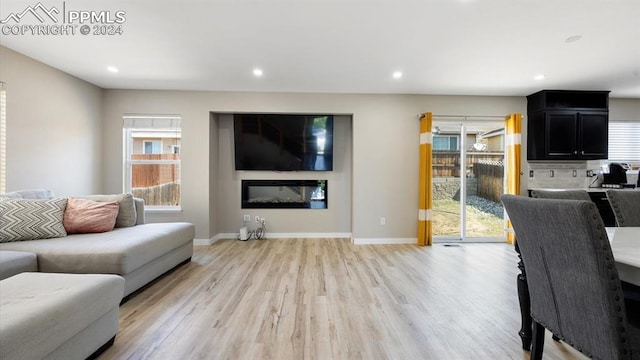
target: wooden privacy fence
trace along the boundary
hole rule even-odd
[[[180,181],[179,165],[170,163],[160,164],[146,164],[134,163],[132,167],[132,187],[137,188],[149,187],[167,183],[176,182]],[[152,161],[165,160],[180,160],[180,154],[132,154],[132,160],[148,160]]]
[[[432,153],[433,163],[433,177],[461,177],[460,151],[443,151],[439,150]],[[467,160],[464,174],[468,177],[474,176],[474,172],[473,168],[475,163],[489,161],[502,161],[504,158],[504,153],[500,152],[470,152],[465,153],[467,154]]]
[[[133,196],[144,199],[146,205],[163,206],[178,206],[180,203],[180,183],[174,182],[155,186],[138,188],[132,188]]]
[[[477,180],[477,196],[499,203],[500,203],[500,197],[503,193],[504,185],[504,165],[503,161],[485,161],[480,161],[473,164],[473,171]]]
[[[135,197],[144,198],[146,205],[165,206],[178,206],[180,203],[180,171],[178,163],[136,163],[134,162],[131,169],[132,183],[132,192]],[[132,154],[132,161],[167,161],[180,160],[180,154]]]

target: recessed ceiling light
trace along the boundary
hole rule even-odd
[[[398,79],[402,78],[403,74],[401,73],[403,72],[397,71],[393,73],[392,76],[394,79]]]
[[[581,39],[582,37],[582,35],[574,35],[565,39],[565,42],[568,43],[572,43],[577,41]]]
[[[253,75],[257,77],[261,77],[263,75],[263,71],[262,70],[258,68],[254,68],[253,71]]]
[[[107,70],[112,73],[117,73],[119,69],[114,66],[109,66],[108,65]]]
[[[541,80],[545,79],[545,75],[543,74],[539,74],[534,76],[534,80]]]

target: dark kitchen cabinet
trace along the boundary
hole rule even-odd
[[[531,95],[527,96],[528,130],[527,146],[528,160],[583,160],[606,159],[608,155],[608,91],[576,91],[544,90]]]

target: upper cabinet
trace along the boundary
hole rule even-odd
[[[527,145],[527,160],[583,160],[608,159],[608,107],[609,91],[580,91],[558,90],[544,90],[527,96],[527,120],[528,124]]]

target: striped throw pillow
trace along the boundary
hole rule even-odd
[[[0,242],[5,242],[63,237],[67,235],[63,224],[63,217],[67,202],[67,198],[37,199],[20,199],[0,198]]]

